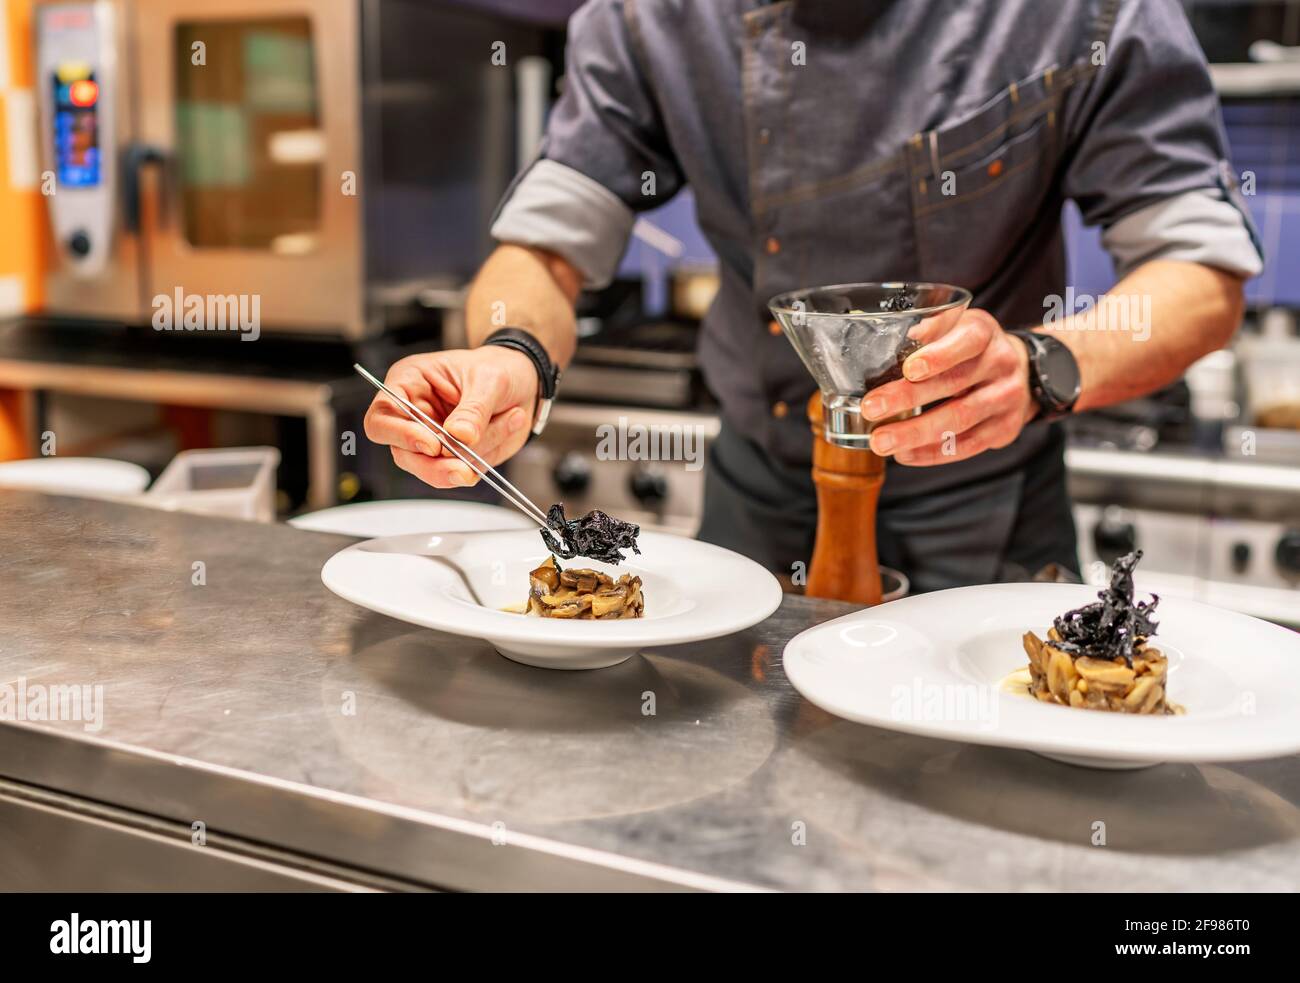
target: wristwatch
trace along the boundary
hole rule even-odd
[[[1047,334],[1024,330],[1007,331],[1021,340],[1026,346],[1029,356],[1028,369],[1030,391],[1040,410],[1039,419],[1050,421],[1069,414],[1078,400],[1081,390],[1081,378],[1078,364],[1069,348],[1058,339]]]
[[[538,374],[539,381],[538,396],[531,433],[535,436],[542,433],[546,425],[556,394],[561,371],[551,361],[543,345],[533,334],[521,328],[506,327],[496,331],[484,341],[484,345],[497,345],[521,352],[532,361]]]

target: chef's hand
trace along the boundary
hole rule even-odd
[[[525,444],[531,427],[538,389],[538,376],[530,359],[520,352],[496,345],[467,350],[456,350],[409,356],[393,364],[384,382],[494,466],[507,459]],[[479,475],[455,457],[432,432],[412,420],[382,391],[375,397],[364,419],[365,434],[374,442],[390,445],[395,464],[436,488],[474,485]]]
[[[887,383],[865,394],[862,403],[863,416],[873,423],[940,400],[944,401],[911,419],[881,425],[872,430],[871,449],[881,456],[893,456],[901,465],[924,466],[951,463],[1012,443],[1037,410],[1028,385],[1028,353],[1023,341],[1005,333],[995,318],[983,310],[969,310],[946,331],[938,324],[922,325],[912,336],[924,345],[903,362],[904,379]]]

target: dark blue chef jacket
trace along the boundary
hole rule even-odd
[[[687,184],[693,188],[700,226],[720,259],[721,289],[702,326],[699,353],[706,380],[721,404],[725,428],[711,455],[703,536],[784,570],[809,557],[816,506],[809,474],[811,438],[803,409],[814,385],[784,336],[771,332],[766,300],[788,289],[852,281],[929,280],[962,285],[1007,328],[1041,325],[1049,298],[1065,294],[1062,203],[1075,200],[1086,222],[1098,225],[1121,273],[1153,258],[1196,260],[1251,276],[1260,258],[1229,167],[1218,105],[1200,49],[1176,0],[612,0],[591,0],[570,22],[566,77],[537,161],[516,179],[493,225],[498,240],[546,247],[570,258],[594,287],[611,277],[637,213],[661,204]],[[923,469],[889,463],[879,514],[880,560],[906,570],[920,590],[1028,576],[1050,561],[1077,568],[1058,424],[1033,423],[1011,445],[961,462]]]

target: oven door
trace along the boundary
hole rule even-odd
[[[160,167],[142,167],[142,233],[146,256],[146,295],[154,314],[171,310],[179,323],[183,307],[201,297],[206,312],[219,311],[235,297],[242,316],[257,316],[261,330],[340,334],[353,339],[367,333],[364,299],[364,245],[360,193],[359,27],[357,4],[343,0],[135,0],[132,25],[142,141]]]

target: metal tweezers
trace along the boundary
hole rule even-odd
[[[545,513],[533,502],[479,455],[452,435],[441,425],[390,388],[359,364],[354,364],[354,369],[364,378],[394,401],[410,418],[432,432],[449,451],[478,475],[483,480],[538,525],[542,531],[551,533],[567,547],[564,535],[548,525]]]

